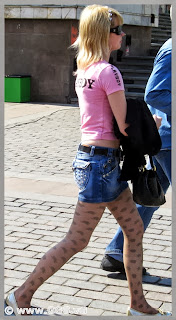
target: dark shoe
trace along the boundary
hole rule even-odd
[[[102,260],[100,265],[101,269],[105,270],[106,271],[115,272],[119,272],[123,274],[126,274],[124,266],[124,263],[109,256],[110,255],[105,254],[105,255]],[[146,273],[146,270],[143,266],[143,275],[147,274]]]

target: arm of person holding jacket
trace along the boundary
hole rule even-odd
[[[144,101],[150,106],[161,111],[161,112],[165,113],[169,116],[171,116],[171,48],[166,47],[166,49],[164,45],[163,46],[159,51],[155,59],[154,66],[153,70],[150,76],[146,87]],[[171,39],[167,40],[171,42]]]

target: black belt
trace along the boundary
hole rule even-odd
[[[108,149],[109,148],[101,148],[101,149],[97,147],[95,147],[94,152],[95,155],[103,155],[107,156],[109,154]],[[81,151],[88,153],[90,153],[92,148],[87,146],[81,145],[80,143],[78,150]],[[114,149],[112,153],[113,156],[121,158],[120,157],[120,149]]]

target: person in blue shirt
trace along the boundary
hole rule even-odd
[[[158,125],[162,143],[161,151],[153,157],[153,160],[164,191],[166,193],[171,183],[171,65],[172,43],[172,39],[170,38],[163,44],[155,58],[153,70],[150,76],[146,87],[144,99],[153,115],[157,125]],[[123,262],[123,234],[121,228],[119,227],[114,237],[110,243],[106,248],[104,256],[101,263],[101,268],[104,270],[113,272],[118,271],[122,273],[125,273]],[[139,205],[137,205],[138,210],[144,224],[144,231],[147,228],[152,218],[153,214],[159,207],[146,207]],[[159,118],[162,118],[161,125],[159,126]],[[146,270],[143,266],[143,274],[147,273]]]

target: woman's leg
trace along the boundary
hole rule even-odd
[[[68,232],[64,239],[52,248],[41,258],[36,267],[22,286],[15,291],[15,295],[18,307],[30,307],[30,303],[33,295],[38,288],[50,277],[62,267],[72,256],[80,251],[86,247],[88,243],[92,233],[100,220],[106,206],[102,204],[91,204],[78,201],[75,211],[74,217],[72,223]]]
[[[130,307],[138,311],[151,314],[159,312],[150,306],[145,299],[143,292],[142,283],[142,270],[143,256],[142,241],[144,230],[143,223],[132,197],[131,191],[128,187],[116,200],[108,204],[109,209],[117,220],[121,227],[123,231],[124,237],[124,252],[123,256],[124,260],[124,264],[131,296],[131,302]]]
[[[155,156],[153,158],[154,165],[156,166],[156,170],[160,180],[161,185],[165,194],[166,194],[167,191],[170,185],[171,179],[171,151],[169,150],[162,150]],[[105,253],[120,261],[123,261],[123,234],[121,228],[122,227],[119,227],[115,235],[107,247]],[[144,225],[144,230],[146,230],[151,220],[154,213],[159,207],[145,207],[137,204],[137,208],[140,215],[143,221]],[[149,163],[148,165],[147,169],[148,167],[149,169]]]

